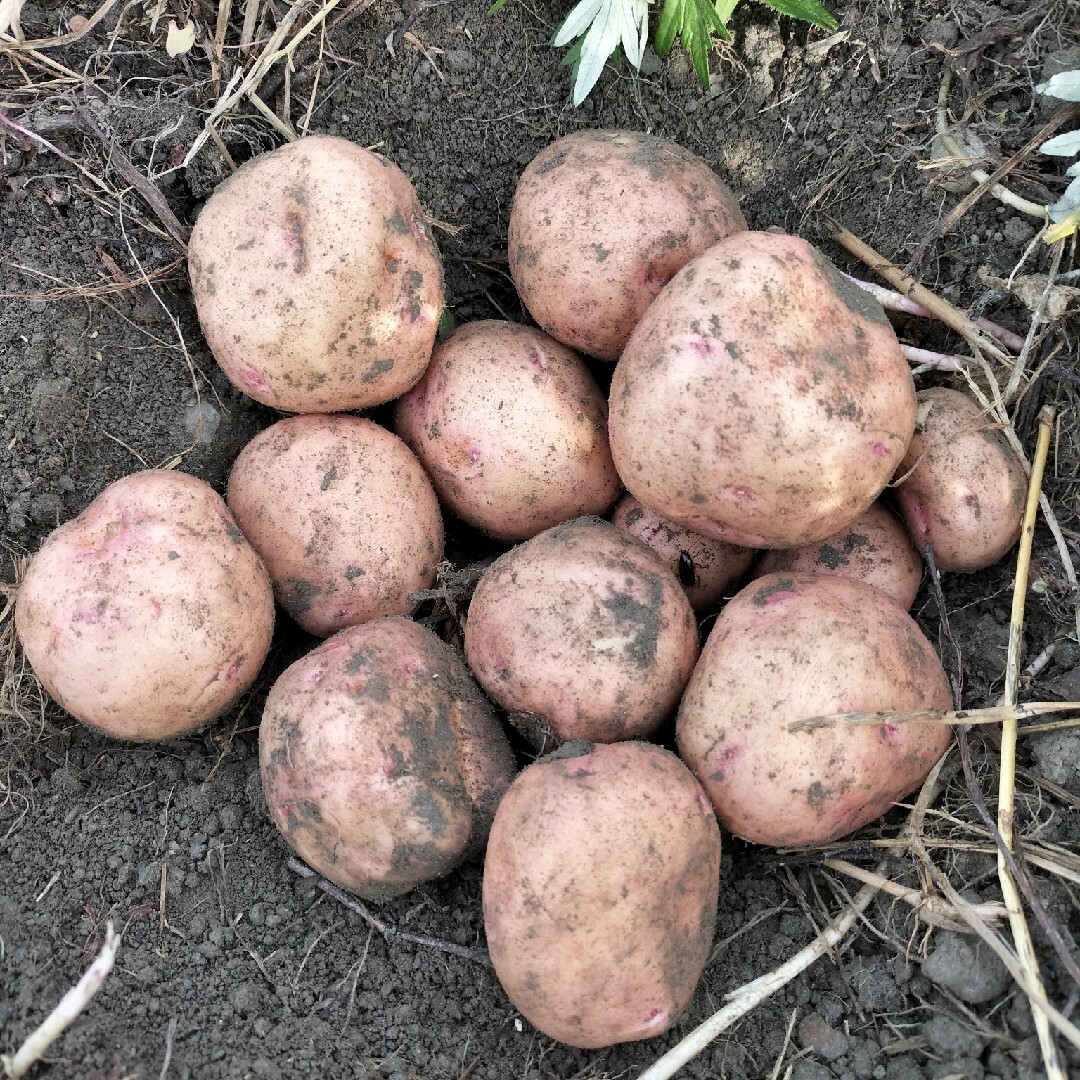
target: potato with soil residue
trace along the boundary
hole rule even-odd
[[[410,594],[433,586],[443,554],[444,533],[437,497],[419,461],[399,438],[372,421],[355,416],[311,414],[284,419],[264,430],[242,449],[228,480],[227,502],[239,525],[269,569],[278,603],[309,633],[324,636],[380,615],[407,614]]]
[[[581,739],[605,743],[650,735],[674,709],[698,655],[699,641],[693,611],[675,576],[647,546],[601,519],[584,517],[549,529],[500,557],[484,573],[473,596],[465,629],[466,658],[479,683],[536,745]]]
[[[888,593],[905,609],[909,609],[914,601],[922,580],[923,560],[914,547],[903,522],[883,503],[877,502],[845,529],[813,544],[795,548],[765,552],[755,567],[754,577],[776,572],[832,574],[864,581]]]
[[[939,570],[970,572],[991,566],[1004,556],[1020,537],[1027,485],[1024,469],[1003,434],[972,398],[950,388],[936,387],[918,393],[918,423],[915,435],[897,470],[897,501],[911,537],[920,550],[929,542]]]
[[[911,439],[915,418],[915,387],[894,333],[877,301],[842,277],[825,257],[803,239],[776,233],[740,232],[718,243],[683,267],[643,316],[615,369],[609,399],[609,433],[614,462],[629,493],[673,521],[728,543],[755,548],[792,547],[817,541],[843,528],[865,511],[889,482]]]
[[[498,803],[515,774],[512,752],[491,706],[472,679],[459,655],[431,632],[404,617],[386,617],[341,631],[289,667],[272,686],[262,717],[259,743],[264,795],[273,820],[293,850],[323,876],[367,899],[387,899],[444,874],[482,851]]]
[[[612,523],[648,545],[678,577],[695,611],[701,613],[717,605],[730,584],[749,570],[753,556],[752,551],[709,538],[670,521],[626,494],[616,505],[611,517]]]
[[[679,753],[708,792],[722,826],[752,842],[784,847],[824,842],[841,837],[874,820],[921,783],[951,742],[951,727],[885,722],[874,726],[834,727],[792,732],[788,726],[797,721],[834,713],[951,709],[950,686],[938,657],[912,618],[887,594],[866,583],[835,576],[775,573],[756,580],[729,601],[717,619],[681,701],[675,729]]]
[[[669,140],[633,131],[585,130],[563,137],[542,150],[525,169],[516,188],[509,220],[509,266],[518,294],[534,319],[547,333],[578,351],[609,361],[617,358],[643,312],[680,267],[718,240],[747,226],[736,200],[703,159]]]
[[[429,361],[443,304],[442,264],[411,183],[395,164],[342,138],[312,135],[250,160],[222,184],[205,204],[193,228],[188,250],[189,272],[200,324],[217,361],[233,384],[256,400],[283,411],[300,413],[346,411],[389,401],[414,386]]]
[[[538,329],[492,320],[464,325],[438,346],[421,381],[395,405],[394,428],[419,457],[444,504],[465,521],[504,542],[523,541],[552,526],[581,515],[606,512],[622,490],[607,444],[607,400],[580,357]]]
[[[711,949],[719,882],[720,834],[707,797],[684,765],[668,751],[638,741],[611,745],[572,744],[526,768],[511,785],[496,813],[484,864],[483,903],[486,937],[495,972],[514,1005],[542,1032],[572,1046],[591,1048],[653,1037],[666,1031],[689,1001]]]
[[[26,656],[43,686],[62,707],[81,721],[112,737],[133,740],[176,738],[203,725],[228,708],[254,680],[268,652],[274,623],[273,595],[267,571],[235,523],[221,497],[206,482],[177,471],[151,470],[131,474],[110,485],[77,517],[56,528],[31,561],[15,603],[15,625]]]

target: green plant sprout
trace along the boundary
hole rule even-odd
[[[1076,161],[1066,171],[1066,176],[1074,178],[1058,201],[1047,207],[1048,218],[1056,224],[1045,229],[1044,238],[1047,243],[1053,243],[1075,233],[1080,227],[1080,161]],[[1037,93],[1072,102],[1080,102],[1080,69],[1059,72],[1046,82],[1034,87]],[[1041,144],[1038,150],[1044,154],[1069,157],[1080,153],[1080,129],[1060,134]]]
[[[572,67],[574,106],[580,105],[594,86],[609,58],[620,49],[634,67],[639,69],[647,38],[650,0],[579,0],[555,33],[551,43],[556,46],[574,45],[562,63]],[[690,53],[702,87],[708,89],[710,82],[708,55],[714,35],[730,41],[727,25],[740,0],[663,0],[653,48],[660,57],[666,55],[677,38]],[[762,0],[780,14],[803,20],[827,30],[835,30],[837,20],[816,0]],[[506,0],[499,0],[491,10],[497,10]]]

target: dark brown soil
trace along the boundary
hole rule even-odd
[[[262,804],[255,730],[269,683],[311,643],[283,625],[262,680],[237,711],[186,741],[141,747],[98,738],[41,701],[9,636],[4,638],[5,692],[0,711],[0,1050],[11,1054],[88,966],[110,920],[125,932],[116,967],[99,996],[33,1072],[50,1078],[391,1077],[491,1080],[635,1076],[743,983],[777,965],[810,939],[856,884],[726,838],[716,952],[678,1028],[659,1040],[585,1053],[552,1043],[519,1018],[486,964],[382,937],[295,872]],[[513,1],[493,17],[482,0],[399,7],[384,0],[358,7],[327,36],[323,54],[300,52],[289,90],[297,127],[319,75],[310,131],[344,135],[389,156],[411,176],[430,215],[453,228],[439,232],[454,318],[526,318],[505,272],[507,215],[517,175],[547,142],[581,127],[628,127],[668,136],[704,156],[737,193],[752,228],[780,227],[817,241],[844,269],[870,276],[826,238],[827,213],[901,265],[918,253],[922,282],[1025,334],[1030,314],[1013,298],[990,293],[978,275],[1045,272],[1049,257],[1030,220],[986,196],[942,239],[935,230],[959,199],[928,170],[941,75],[949,61],[961,70],[949,104],[987,143],[991,170],[1030,139],[1054,110],[1031,93],[1051,64],[1080,67],[1073,0],[1002,0],[962,5],[855,0],[837,8],[846,36],[830,45],[757,3],[739,7],[733,45],[713,54],[714,88],[703,93],[686,54],[647,58],[642,74],[611,66],[583,108],[570,108],[568,75],[548,41],[565,8]],[[0,578],[14,581],[17,560],[125,472],[172,463],[220,487],[237,450],[275,416],[238,395],[218,371],[198,329],[176,239],[122,171],[121,154],[157,188],[183,227],[230,168],[212,140],[186,168],[178,167],[221,91],[202,46],[174,59],[163,50],[166,22],[188,10],[212,39],[216,8],[206,4],[168,8],[152,30],[150,6],[118,7],[83,41],[30,53],[0,52],[0,110],[55,147],[0,126]],[[880,902],[849,952],[821,961],[718,1040],[680,1075],[691,1077],[899,1080],[961,1076],[973,1080],[1041,1076],[1029,1010],[1007,979],[968,991],[940,974],[960,954],[949,935],[917,925],[906,905]],[[943,578],[969,706],[997,699],[1004,669],[1012,561],[986,573]],[[1062,411],[1047,490],[1072,543],[1077,535],[1076,320],[1059,319],[1029,365],[1049,363],[1015,421],[1030,452],[1036,405],[1049,401]],[[1022,760],[1066,789],[1021,784],[1021,829],[1076,853],[1080,840],[1080,748],[1073,731],[1022,744]],[[477,865],[378,908],[387,924],[468,946],[484,946]],[[1047,589],[1029,594],[1027,657],[1071,631],[1072,602],[1053,540],[1040,526],[1035,559]],[[1035,882],[1074,957],[1080,930],[1077,883],[1041,869]],[[223,124],[224,142],[236,163],[275,145],[280,136],[246,103]],[[1023,694],[1078,698],[1080,647],[1066,640]],[[990,856],[932,848],[956,886],[990,900],[998,890]],[[1041,203],[1061,192],[1059,163],[1033,155],[1006,181]],[[956,821],[933,820],[934,836],[980,840],[960,777],[938,801]],[[60,0],[29,0],[21,16],[28,39],[66,32],[73,11]],[[895,324],[906,342],[963,353],[963,342],[940,328],[906,317]],[[1036,931],[1051,998],[1063,1006],[1077,990]],[[491,550],[451,521],[451,548],[460,565]],[[996,783],[992,750],[975,740],[976,771],[988,793]],[[914,611],[937,641],[938,611],[925,586]],[[284,83],[279,65],[265,79],[259,95],[280,111]],[[891,878],[917,882],[905,854],[886,867]],[[991,27],[977,52],[954,46]],[[876,866],[877,855],[863,844],[848,855]],[[225,41],[238,42],[241,4]]]

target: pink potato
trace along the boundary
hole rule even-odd
[[[186,734],[220,715],[252,684],[269,650],[274,621],[273,595],[266,569],[237,526],[220,496],[206,483],[182,472],[150,470],[129,475],[108,486],[80,515],[56,528],[32,559],[15,603],[15,626],[27,659],[47,692],[75,718],[111,737],[132,740],[160,740]]]
[[[239,453],[228,480],[227,500],[237,522],[268,567],[279,603],[308,633],[324,636],[379,615],[408,613],[410,594],[433,586],[443,553],[443,525],[436,495],[418,460],[400,439],[372,421],[355,416],[312,414],[283,419],[260,433]]]
[[[718,617],[681,702],[675,731],[680,755],[707,790],[722,826],[752,842],[784,847],[825,842],[845,835],[872,821],[920,784],[952,740],[950,727],[886,722],[874,726],[832,727],[793,732],[788,729],[793,722],[834,713],[952,708],[949,684],[937,655],[912,618],[887,594],[863,582],[835,576],[772,573],[753,582],[729,602]]]
[[[670,752],[638,741],[607,746],[576,743],[526,768],[511,785],[496,813],[485,858],[483,904],[487,943],[496,974],[514,1005],[542,1032],[572,1046],[591,1048],[653,1037],[667,1031],[691,998],[711,948],[719,884],[720,834],[707,798],[687,768]]]
[[[612,523],[651,547],[679,579],[695,612],[701,613],[716,606],[722,598],[727,587],[750,568],[753,556],[751,551],[704,536],[668,520],[629,495],[625,495],[616,505],[611,518]]]
[[[558,340],[579,351],[607,360],[617,359],[636,323],[664,285],[684,264],[718,240],[747,226],[735,198],[703,159],[671,141],[635,131],[585,130],[561,138],[541,151],[526,168],[515,191],[509,222],[509,268],[519,295],[538,325]]]
[[[897,502],[915,544],[921,549],[929,542],[938,568],[942,570],[972,572],[995,564],[1020,538],[1027,484],[1024,468],[1003,435],[972,398],[950,388],[938,387],[918,392],[918,423],[914,438],[897,470]]]
[[[385,617],[341,631],[289,667],[276,681],[267,699],[260,727],[260,761],[264,794],[271,816],[291,848],[320,874],[366,899],[383,899],[401,894],[421,883],[444,875],[465,860],[482,852],[496,807],[516,771],[512,752],[492,708],[468,672],[458,653],[428,630],[404,617]]]
[[[227,179],[204,205],[189,239],[189,272],[200,323],[215,358],[230,380],[253,399],[283,411],[300,413],[346,411],[389,401],[415,385],[429,360],[443,303],[442,264],[410,181],[395,164],[342,138],[312,135],[256,157]]]
[[[536,745],[581,739],[610,742],[649,736],[675,708],[698,655],[698,632],[690,604],[673,574],[648,547],[603,520],[583,517],[549,529],[500,557],[486,570],[473,595],[465,630],[466,658],[479,683]]]
[[[866,510],[890,480],[911,439],[915,418],[915,390],[906,360],[878,302],[842,277],[828,260],[803,239],[776,233],[738,232],[684,266],[641,319],[615,369],[609,400],[609,433],[614,462],[630,494],[668,518],[701,533],[736,545],[760,548],[789,547],[816,542],[843,528]]]
[[[394,428],[423,463],[442,502],[463,520],[505,543],[523,540],[565,520],[586,514],[606,512],[622,489],[607,446],[607,400],[578,355],[537,329],[496,320],[465,324],[437,348],[421,381],[395,405]]]
[[[844,529],[821,541],[800,547],[766,552],[755,566],[755,578],[774,572],[832,574],[864,581],[881,589],[890,595],[905,609],[909,609],[914,601],[922,580],[923,560],[913,545],[902,521],[884,504],[877,502]]]

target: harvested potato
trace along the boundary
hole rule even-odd
[[[549,529],[500,557],[485,572],[474,593],[465,630],[466,659],[480,684],[536,744],[581,739],[604,743],[650,735],[674,709],[696,660],[699,644],[694,613],[676,578],[647,546],[601,519],[584,517]]]
[[[423,379],[395,405],[394,428],[422,462],[444,504],[465,521],[505,543],[528,539],[547,528],[574,517],[607,512],[622,488],[607,445],[607,399],[578,355],[535,328],[491,320],[464,325],[438,346]]]
[[[410,594],[433,586],[443,552],[444,534],[437,497],[419,462],[400,438],[373,422],[356,416],[311,414],[283,419],[257,435],[239,454],[228,479],[227,502],[242,530],[267,565],[279,604],[307,631],[322,637],[379,615],[408,613]]]
[[[429,360],[443,303],[442,264],[409,179],[393,163],[342,138],[312,135],[251,159],[223,183],[205,204],[194,226],[188,248],[190,278],[200,322],[214,356],[232,383],[255,400],[283,411],[300,413],[346,411],[389,401],[415,385]]]
[[[552,336],[579,351],[610,361],[617,358],[643,312],[680,267],[718,240],[747,226],[735,198],[702,158],[668,140],[634,131],[585,130],[563,137],[542,150],[526,168],[516,188],[509,220],[509,267],[519,295],[536,322]]]
[[[382,899],[405,893],[420,883],[443,875],[482,850],[495,810],[515,771],[511,750],[492,709],[455,651],[428,630],[403,617],[385,617],[341,631],[289,667],[274,684],[267,699],[260,727],[260,761],[264,793],[271,816],[291,848],[323,876],[367,899]]]
[[[699,784],[675,755],[650,744],[629,742],[607,746],[574,743],[526,768],[513,783],[497,810],[485,860],[483,902],[486,937],[495,972],[514,1005],[543,1033],[571,1045],[589,1049],[663,1034],[689,1001],[711,949],[719,882],[720,838],[715,817]]]
[[[1027,483],[1023,467],[1000,430],[996,430],[975,401],[959,391],[940,387],[919,391],[918,427],[898,470],[897,502],[913,540],[920,549],[929,542],[940,570],[971,572],[992,565],[1002,558],[1020,537]]]
[[[616,367],[610,393],[609,430],[613,459],[626,487],[639,501],[688,528],[742,547],[793,547],[820,540],[843,528],[865,511],[889,482],[911,439],[915,416],[915,387],[897,340],[878,302],[846,279],[805,240],[777,233],[739,232],[721,241],[683,267],[643,316]]]
[[[887,592],[905,609],[909,609],[914,601],[922,580],[923,560],[912,543],[904,524],[889,508],[879,501],[847,527],[820,542],[800,547],[765,552],[755,567],[755,578],[774,572],[832,574],[864,581]]]
[[[884,813],[893,803],[919,786],[951,741],[950,727],[895,723],[790,732],[792,722],[833,713],[951,708],[951,690],[939,659],[913,619],[886,593],[866,583],[832,575],[773,574],[757,579],[729,601],[717,619],[681,702],[676,729],[679,753],[708,792],[722,826],[753,842],[782,847],[829,841],[852,832]]]
[[[611,517],[612,523],[648,545],[678,577],[695,611],[700,613],[718,605],[729,585],[749,570],[754,555],[751,551],[704,536],[668,520],[630,495],[625,495],[616,505]]]
[[[178,471],[150,470],[128,475],[106,488],[80,515],[56,528],[32,559],[15,603],[15,626],[27,658],[48,694],[77,719],[116,739],[153,740],[177,737],[200,727],[228,708],[253,682],[269,650],[274,621],[273,596],[267,572],[237,526],[220,496],[205,482]]]

